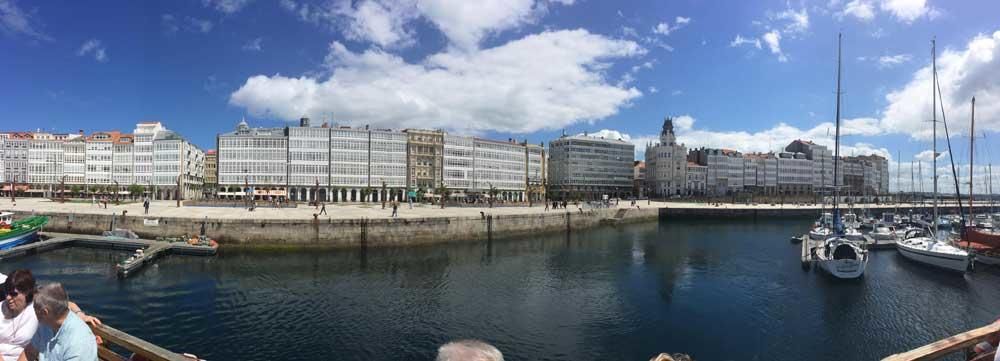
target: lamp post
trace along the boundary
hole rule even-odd
[[[177,185],[175,191],[175,195],[176,207],[180,208],[181,204],[180,201],[181,195],[182,175],[179,174],[177,177]]]
[[[60,203],[64,203],[65,201],[65,195],[64,197],[65,191],[65,181],[66,175],[61,176],[60,187]]]
[[[382,209],[384,210],[386,206],[386,200],[387,196],[386,189],[387,185],[384,179],[380,179],[382,192],[380,195],[380,199],[382,204]]]
[[[114,180],[113,181],[115,184],[115,204],[118,205],[120,204],[119,199],[119,190],[120,185],[118,181]]]
[[[244,201],[245,205],[249,208],[250,202],[248,198],[251,192],[249,187],[248,178],[248,170],[244,168],[243,170],[245,182],[244,197]]]

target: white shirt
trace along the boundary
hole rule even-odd
[[[5,361],[16,361],[22,352],[24,347],[31,341],[36,331],[38,324],[32,304],[28,304],[26,308],[19,314],[13,318],[9,319],[0,315],[0,357]],[[7,301],[0,302],[0,308],[7,308]]]

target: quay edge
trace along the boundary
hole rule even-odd
[[[204,222],[206,235],[227,246],[356,248],[410,246],[455,242],[465,242],[520,237],[546,233],[573,232],[605,224],[611,219],[616,224],[650,221],[655,221],[661,216],[662,208],[640,209],[596,209],[580,211],[551,211],[533,214],[451,217],[352,219],[210,219],[167,217],[118,216],[115,227],[130,229],[142,238],[175,237],[198,235]],[[114,216],[109,214],[47,212],[34,213],[48,216],[50,220],[43,230],[52,232],[99,235],[110,227]]]

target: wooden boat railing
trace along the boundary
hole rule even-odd
[[[883,359],[883,361],[901,361],[934,360],[955,352],[964,351],[980,342],[985,340],[994,333],[1000,332],[1000,319],[991,324],[946,338],[907,352],[892,355]],[[978,361],[992,361],[994,353],[990,353],[987,355],[980,355],[972,359]]]
[[[106,325],[93,326],[92,324],[91,328],[95,336],[100,336],[104,343],[98,346],[98,356],[100,360],[107,361],[125,361],[129,359],[129,356],[122,356],[108,346],[114,345],[125,349],[148,360],[155,361],[191,361],[192,359],[166,349]]]

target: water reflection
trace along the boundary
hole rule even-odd
[[[112,325],[172,349],[193,352],[213,360],[322,359],[363,360],[399,360],[432,359],[437,346],[450,339],[474,337],[496,344],[510,360],[641,360],[663,351],[691,353],[701,360],[743,359],[796,360],[876,359],[996,319],[1000,304],[1000,272],[990,268],[963,277],[927,268],[898,257],[895,251],[874,252],[865,278],[845,283],[818,272],[801,272],[797,247],[788,243],[789,230],[803,231],[812,219],[783,220],[689,220],[596,228],[585,232],[413,248],[291,251],[224,249],[218,258],[168,256],[155,265],[122,282],[115,277],[112,266],[124,253],[82,249],[61,250],[3,263],[3,271],[24,266],[33,269],[40,279],[66,282],[74,299]]]

